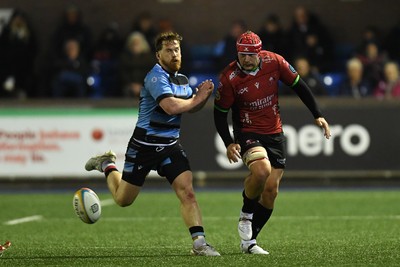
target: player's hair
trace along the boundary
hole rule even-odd
[[[158,35],[155,40],[155,46],[156,52],[160,51],[162,49],[164,42],[178,41],[179,45],[183,39],[178,33],[172,32],[165,32]]]

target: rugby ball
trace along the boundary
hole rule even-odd
[[[73,199],[73,207],[77,216],[84,222],[88,224],[92,224],[99,220],[101,213],[101,206],[100,201],[96,193],[92,190],[88,188],[81,188],[75,192]]]

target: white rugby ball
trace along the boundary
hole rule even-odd
[[[92,224],[96,222],[100,218],[101,214],[101,206],[100,201],[96,193],[92,190],[88,188],[81,188],[75,192],[73,199],[73,207],[75,211],[77,216],[84,222],[88,224]]]

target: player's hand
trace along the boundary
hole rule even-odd
[[[318,117],[320,118],[315,119],[315,122],[317,126],[321,127],[324,131],[324,135],[328,140],[331,136],[331,134],[328,122],[322,117]]]
[[[214,82],[213,84],[212,80],[206,80],[202,82],[201,82],[196,89],[196,94],[198,97],[207,98],[210,96],[213,91],[214,87]]]
[[[241,158],[240,154],[241,148],[239,144],[231,143],[227,148],[227,152],[226,152],[228,159],[230,163],[234,162],[238,162]]]

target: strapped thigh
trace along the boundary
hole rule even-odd
[[[245,165],[249,168],[255,162],[259,160],[268,159],[268,156],[266,151],[264,147],[260,146],[250,148],[248,151],[247,150],[243,156],[243,161]]]

